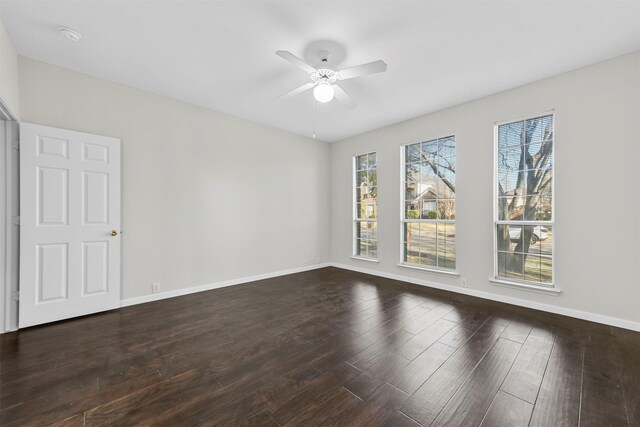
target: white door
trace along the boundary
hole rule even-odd
[[[23,123],[20,128],[20,272],[19,327],[25,327],[117,308],[120,304],[120,256],[121,252],[120,231],[120,145],[119,139]]]

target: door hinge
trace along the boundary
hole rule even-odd
[[[16,301],[15,302],[19,301],[19,292],[13,292],[11,296],[12,301]]]
[[[20,146],[19,141],[12,141],[12,148],[17,151],[20,151]]]
[[[18,225],[20,225],[20,216],[15,216],[14,215],[13,220],[14,225],[20,226]]]

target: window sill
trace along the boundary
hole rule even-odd
[[[379,263],[379,260],[377,259],[363,257],[354,255],[354,256],[349,257],[352,259],[362,261],[374,263]]]
[[[533,285],[512,281],[494,278],[488,279],[492,284],[497,286],[510,288],[522,290],[531,292],[557,296],[563,291],[559,288],[547,287]]]
[[[423,271],[429,273],[433,273],[447,276],[452,277],[460,277],[460,273],[455,271],[451,271],[439,269],[425,267],[404,263],[400,263],[396,265],[400,266],[399,267],[411,269]]]

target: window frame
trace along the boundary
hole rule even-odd
[[[455,194],[456,210],[456,219],[451,220],[439,219],[425,219],[409,220],[405,218],[406,195],[406,147],[411,145],[420,144],[430,141],[448,138],[453,138],[455,146],[456,170],[457,168],[457,138],[455,132],[441,132],[439,135],[412,141],[400,145],[400,234],[399,262],[397,266],[451,276],[459,277],[457,251],[457,218],[458,200],[457,195],[458,191],[457,169],[456,172],[456,190]],[[456,249],[456,268],[451,268],[411,263],[405,261],[405,225],[407,222],[426,223],[448,223],[456,225],[456,241],[455,245]]]
[[[376,218],[358,218],[357,183],[357,174],[359,170],[357,168],[357,158],[363,156],[368,156],[372,154],[376,154],[376,179],[379,163],[378,155],[377,151],[368,151],[361,154],[354,154],[352,157],[352,219],[352,253],[351,258],[365,261],[378,262],[379,254],[377,227],[379,210],[378,212],[378,197],[376,197]],[[359,247],[358,244],[357,228],[358,224],[364,222],[368,223],[371,222],[376,223],[376,257],[358,254]],[[379,191],[379,183],[376,181],[376,191]]]
[[[555,210],[556,196],[555,186],[556,180],[556,150],[557,126],[555,109],[527,115],[511,119],[494,122],[493,167],[493,222],[492,226],[494,267],[493,276],[490,280],[494,285],[518,288],[535,292],[546,293],[557,295],[561,292],[556,283],[556,263]],[[498,168],[499,144],[499,126],[539,118],[551,115],[553,126],[553,153],[551,169],[552,178],[551,183],[551,220],[544,221],[518,220],[500,220],[498,204],[499,194],[499,172]],[[540,282],[529,281],[524,279],[508,278],[498,276],[499,267],[498,254],[497,228],[499,225],[544,226],[550,226],[553,234],[551,259],[552,263],[551,276],[551,283],[547,284]]]

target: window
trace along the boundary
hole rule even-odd
[[[377,259],[377,158],[376,153],[371,153],[355,156],[355,175],[354,180],[355,184],[354,223],[355,232],[354,251],[355,256],[373,259]]]
[[[496,278],[520,281],[532,284],[551,286],[553,282],[552,266],[553,262],[553,165],[554,119],[553,114],[497,125],[497,183],[495,216],[496,250]]]
[[[404,146],[403,213],[403,263],[422,267],[453,270],[456,266],[455,231],[456,206],[455,201],[455,181],[456,159],[454,135],[419,143]]]

